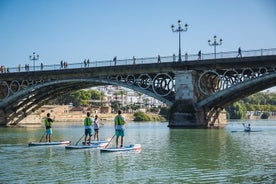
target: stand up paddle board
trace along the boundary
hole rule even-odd
[[[71,141],[57,141],[55,142],[31,142],[27,145],[32,146],[47,146],[62,145],[67,145],[71,143]]]
[[[90,145],[86,144],[85,145],[83,141],[82,144],[83,145],[69,145],[64,148],[68,149],[84,149],[99,148],[104,148],[108,143],[108,141],[104,140],[97,141],[93,140]]]
[[[92,139],[91,144],[99,144],[106,143],[111,139],[106,139],[108,140],[98,140],[100,141],[93,140]],[[84,145],[84,142],[81,143]],[[88,142],[87,141],[87,143],[88,143]]]
[[[133,144],[135,145],[131,145],[118,148],[100,148],[100,151],[103,152],[116,152],[129,151],[133,150],[136,151],[141,150],[141,144]]]

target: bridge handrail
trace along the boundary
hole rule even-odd
[[[122,59],[116,60],[116,64],[113,60],[92,61],[89,65],[85,66],[83,62],[68,63],[67,67],[62,66],[62,68],[60,64],[47,65],[43,65],[43,69],[40,64],[34,68],[30,65],[29,69],[25,69],[25,66],[11,67],[6,68],[2,66],[1,65],[0,72],[0,73],[13,72],[13,73],[18,72],[24,72],[45,71],[65,69],[72,69],[94,67],[102,67],[119,65],[123,65],[144,64],[157,63],[158,61],[158,56],[154,57],[145,57],[139,58],[131,59]],[[276,55],[276,48],[270,48],[268,49],[264,49],[246,50],[242,51],[242,57],[266,56],[269,55]],[[198,54],[187,54],[185,53],[182,57],[182,62],[189,61],[191,61],[213,59],[215,58],[215,54],[213,53],[201,53],[201,57],[200,58]],[[230,51],[226,52],[217,52],[216,54],[216,59],[230,58],[234,58],[238,56],[238,51]],[[164,56],[160,57],[160,62],[177,62],[178,60],[178,56],[174,56],[173,55],[169,56]]]

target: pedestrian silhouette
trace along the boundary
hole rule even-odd
[[[60,65],[60,69],[63,69],[63,60],[61,60]]]
[[[201,60],[201,49],[198,53],[198,60]]]
[[[189,60],[188,59],[188,55],[186,51],[185,56],[185,61]]]
[[[116,67],[116,62],[117,60],[116,55],[113,59],[114,64]]]
[[[159,54],[158,57],[158,63],[161,63],[161,58]]]
[[[87,64],[86,59],[82,62],[84,63],[84,67],[87,67]]]
[[[242,57],[241,48],[239,46],[238,50],[238,54],[237,57]]]
[[[136,64],[136,59],[134,55],[133,58],[133,64]]]

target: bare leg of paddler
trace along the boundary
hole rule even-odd
[[[89,146],[91,143],[91,136],[89,136],[88,143]]]
[[[123,147],[124,137],[122,135],[121,140],[121,147]]]
[[[84,145],[88,144],[87,143],[87,136],[85,136],[84,141]]]
[[[118,148],[118,141],[119,137],[117,135],[116,140],[116,148]]]

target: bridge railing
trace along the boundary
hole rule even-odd
[[[166,56],[160,57],[160,59],[158,62],[158,56],[154,57],[150,57],[130,59],[122,59],[114,61],[115,60],[108,60],[98,61],[96,60],[91,62],[85,66],[83,62],[79,62],[69,63],[65,66],[60,64],[38,66],[26,68],[25,66],[11,67],[7,68],[3,67],[0,68],[0,73],[13,72],[29,72],[47,70],[45,71],[53,70],[74,69],[78,68],[97,67],[102,67],[120,65],[125,65],[146,64],[162,62],[178,62],[178,56]],[[243,58],[244,57],[264,56],[269,55],[276,55],[276,48],[272,48],[268,49],[245,50],[241,53]],[[213,53],[201,53],[201,57],[197,54],[187,54],[185,53],[182,57],[182,62],[189,61],[203,60],[214,59],[216,54]],[[217,52],[216,55],[216,59],[229,58],[234,58],[238,56],[238,51],[232,51],[228,52]]]

